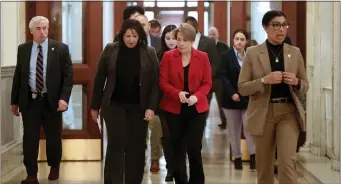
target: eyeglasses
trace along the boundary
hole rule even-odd
[[[285,29],[289,28],[289,23],[286,22],[282,24],[277,22],[273,22],[273,23],[268,24],[273,26],[272,27],[276,30],[279,30],[282,26],[284,30]]]

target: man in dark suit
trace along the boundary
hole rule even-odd
[[[138,15],[144,15],[145,13],[145,11],[143,7],[139,6],[129,6],[125,8],[123,14],[123,20],[129,19],[133,19]],[[114,38],[114,42],[118,41],[118,34],[116,34]]]
[[[219,108],[220,116],[223,122],[224,117],[225,117],[220,105],[221,101],[221,84],[219,72],[220,62],[218,54],[216,47],[215,41],[201,34],[198,30],[198,24],[197,20],[193,17],[190,16],[185,19],[185,22],[191,24],[195,29],[197,33],[196,36],[193,46],[196,49],[207,53],[211,64],[212,84],[212,88],[208,96],[209,104],[210,104],[212,97],[213,91],[216,95]],[[209,114],[208,112],[207,115]]]
[[[150,170],[152,173],[156,173],[160,171],[159,161],[162,155],[162,146],[161,142],[162,134],[162,128],[159,116],[158,115],[154,115],[152,119],[149,121],[148,128],[150,129],[151,133],[150,137],[151,157],[151,165]],[[140,22],[146,34],[147,38],[147,44],[155,49],[156,53],[160,52],[161,46],[161,38],[156,36],[150,35],[150,24],[147,17],[144,15],[136,15],[134,19]]]
[[[219,41],[219,32],[216,27],[211,27],[209,31],[209,33],[208,37],[215,41],[218,54],[220,63],[222,63],[222,53],[228,50],[229,48],[227,44],[221,41]],[[223,112],[221,108],[219,108],[220,112],[220,115],[222,123],[218,126],[222,129],[226,129],[226,117],[222,114]],[[222,96],[222,92],[219,96],[219,89],[217,94],[217,92],[216,91],[217,98],[221,102],[218,102],[219,106],[220,107],[222,103],[220,100],[222,99],[221,94]]]
[[[20,183],[23,184],[38,184],[37,175],[38,170],[37,161],[39,147],[40,131],[42,125],[46,136],[47,158],[48,163],[51,168],[48,180],[57,180],[59,177],[59,167],[62,155],[62,144],[61,140],[62,122],[62,112],[67,110],[69,100],[73,85],[72,83],[73,75],[72,63],[67,45],[57,41],[48,38],[48,34],[49,22],[47,18],[40,16],[32,18],[29,25],[33,40],[18,46],[17,63],[14,76],[11,96],[12,112],[14,116],[19,116],[21,111],[24,129],[23,142],[24,162],[27,172],[27,178]]]
[[[208,37],[215,41],[217,50],[218,51],[218,55],[221,59],[223,52],[228,50],[229,48],[229,46],[225,43],[221,41],[219,41],[219,34],[220,36],[218,29],[215,27],[211,27],[209,31]]]
[[[150,28],[151,26],[149,22],[147,17],[144,15],[136,15],[134,19],[139,21],[143,27],[147,36],[148,46],[149,46],[153,47],[156,51],[157,54],[160,51],[161,47],[161,38],[157,36],[154,36],[150,34]]]

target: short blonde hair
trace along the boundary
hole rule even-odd
[[[175,38],[177,39],[178,33],[181,33],[183,35],[184,39],[190,41],[194,42],[195,40],[196,35],[196,31],[194,27],[191,25],[187,23],[182,23],[181,25],[180,23],[179,29],[178,27],[175,31],[174,29],[174,34],[173,32]]]

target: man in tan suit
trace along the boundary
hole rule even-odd
[[[287,30],[289,26],[287,22],[285,14],[280,11],[275,11],[271,10],[265,14],[262,21],[263,26],[268,36],[266,42],[260,45],[248,48],[245,60],[240,73],[238,85],[240,94],[244,96],[250,96],[250,100],[247,112],[247,129],[254,137],[256,145],[256,158],[257,180],[259,184],[274,184],[274,175],[273,171],[274,165],[274,156],[275,148],[277,145],[278,154],[279,184],[297,184],[296,167],[296,149],[298,137],[300,129],[305,130],[305,112],[299,98],[298,94],[303,94],[307,92],[308,88],[308,83],[303,58],[298,48],[283,43]]]

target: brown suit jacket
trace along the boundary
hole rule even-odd
[[[119,45],[118,41],[113,43],[109,43],[102,52],[100,56],[96,74],[94,81],[94,85],[92,93],[91,103],[90,108],[96,110],[107,107],[111,104],[111,97],[114,91],[116,82],[116,62],[119,51]],[[140,60],[141,64],[140,75],[140,102],[141,108],[145,110],[147,109],[156,110],[159,104],[159,89],[158,85],[159,67],[159,63],[154,48],[150,47],[140,47]],[[129,68],[127,68],[127,72],[129,72]]]
[[[238,89],[241,95],[250,97],[249,105],[247,111],[247,120],[248,124],[247,129],[252,135],[262,135],[267,115],[271,91],[271,85],[264,85],[261,80],[265,76],[271,72],[270,59],[265,41],[263,44],[250,47],[247,50],[245,60],[240,73],[238,85]],[[299,48],[286,44],[284,44],[283,50],[285,71],[293,73],[301,80],[301,86],[298,92],[302,94],[306,93],[309,87],[303,58]],[[290,87],[290,91],[298,111],[297,112],[298,117],[302,131],[305,131],[306,127],[305,120],[305,111],[300,101],[299,97],[295,94],[294,90],[297,90],[293,87]]]

